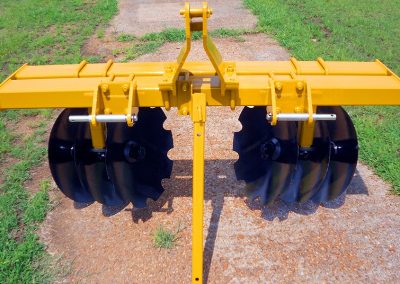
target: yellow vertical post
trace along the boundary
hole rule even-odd
[[[95,125],[91,123],[89,124],[91,133],[92,143],[93,148],[97,149],[101,149],[105,148],[105,127],[104,123],[96,123]]]
[[[298,138],[299,144],[299,146],[304,148],[308,148],[312,146],[314,137],[315,121],[309,122],[310,121],[305,121],[298,124],[300,125]],[[313,107],[312,108],[312,113],[316,113],[317,107],[315,106]]]
[[[204,93],[194,93],[192,96],[192,112],[191,114],[194,126],[193,141],[194,145],[193,158],[193,192],[192,203],[193,201],[192,210],[192,283],[203,283],[203,226],[204,204],[204,151],[206,110],[206,98]]]
[[[102,92],[106,92],[110,90],[107,84],[99,85],[95,90],[93,94],[92,108],[87,111],[91,113],[90,132],[91,132],[92,144],[93,148],[98,149],[105,149],[105,124],[96,122],[96,115],[100,110],[103,111],[104,109],[104,105],[103,101]]]
[[[312,146],[313,141],[314,137],[314,133],[315,121],[314,121],[310,123],[306,121],[300,123],[299,136],[298,138],[300,147],[302,147],[307,148]]]

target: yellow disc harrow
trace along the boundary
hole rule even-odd
[[[326,61],[319,57],[316,61],[299,61],[292,57],[289,61],[265,62],[225,62],[207,33],[207,23],[212,11],[205,2],[201,8],[191,8],[187,2],[180,12],[185,21],[186,39],[177,60],[173,62],[117,63],[111,62],[94,64],[83,61],[79,64],[35,66],[24,65],[0,84],[0,110],[32,108],[65,108],[56,121],[51,132],[49,147],[49,163],[54,180],[65,195],[78,202],[99,202],[113,207],[131,203],[137,207],[145,207],[147,198],[156,199],[164,192],[161,181],[171,175],[172,162],[166,155],[173,145],[171,132],[162,128],[165,117],[162,107],[168,111],[173,108],[181,115],[190,116],[194,126],[193,171],[192,282],[200,284],[203,280],[203,214],[204,192],[204,141],[207,107],[224,106],[234,109],[238,106],[245,106],[240,118],[243,128],[234,135],[233,148],[240,156],[234,168],[238,179],[245,181],[249,198],[258,199],[265,204],[270,204],[279,198],[289,202],[301,202],[312,200],[316,203],[334,199],[345,192],[355,171],[358,154],[357,136],[352,121],[342,106],[389,105],[400,105],[400,78],[378,60],[371,62],[348,62]],[[191,33],[195,31],[201,31],[204,50],[209,58],[208,62],[185,62],[191,47]]]

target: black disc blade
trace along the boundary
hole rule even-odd
[[[85,203],[94,201],[93,197],[86,187],[83,186],[80,180],[74,163],[75,139],[77,132],[77,125],[73,123],[70,123],[68,119],[70,115],[79,115],[84,114],[85,110],[83,109],[65,109],[59,116],[53,126],[50,136],[48,150],[49,165],[53,178],[60,189],[66,196],[75,201]]]
[[[107,166],[107,170],[115,188],[126,201],[130,201],[137,207],[146,207],[146,198],[158,199],[164,190],[161,183],[162,179],[170,177],[172,169],[172,162],[167,155],[168,151],[173,147],[172,136],[171,132],[164,129],[163,124],[166,118],[163,112],[160,108],[139,108],[138,121],[133,127],[129,127],[125,124],[121,123],[115,124],[109,124],[107,131],[107,156],[106,160]]]
[[[295,169],[292,180],[287,191],[280,197],[287,202],[304,202],[310,199],[319,189],[327,173],[329,164],[330,148],[329,134],[326,123],[322,121],[318,121],[315,123],[313,143],[310,148],[300,148],[298,162]]]
[[[233,148],[239,155],[239,160],[234,164],[236,175],[239,180],[244,180],[247,184],[247,192],[249,197],[253,199],[259,197],[262,203],[271,204],[280,194],[284,193],[290,182],[294,167],[296,166],[298,153],[298,148],[296,139],[297,135],[297,128],[295,123],[287,122],[278,122],[278,126],[272,126],[266,122],[266,111],[265,107],[255,107],[253,108],[244,108],[239,118],[242,125],[242,130],[234,134],[234,141]]]
[[[108,177],[106,169],[106,149],[93,149],[89,123],[79,123],[76,139],[75,148],[75,162],[78,175],[84,187],[87,188],[97,202],[110,206],[120,206],[126,203],[115,189],[111,181]]]
[[[323,202],[332,200],[341,195],[347,188],[354,174],[356,168],[358,156],[358,145],[356,132],[353,124],[349,116],[342,107],[319,107],[319,112],[327,114],[336,114],[336,121],[331,121],[327,122],[331,146],[329,168],[326,176],[318,191],[312,198],[314,202]]]
[[[259,107],[250,108],[245,107],[238,118],[242,125],[241,131],[234,133],[233,148],[239,155],[239,160],[234,165],[236,176],[238,180],[243,180],[246,182],[253,182],[266,174],[266,169],[271,161],[262,158],[260,154],[260,148],[262,143],[268,140],[272,137],[272,126],[266,122],[266,113],[265,108]]]

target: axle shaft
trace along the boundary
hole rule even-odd
[[[305,113],[286,113],[282,114],[277,114],[277,120],[284,121],[307,121],[309,117],[309,114]],[[336,115],[334,114],[313,114],[313,120],[327,120],[329,121],[336,120]],[[268,121],[272,121],[272,114],[268,113],[266,117]]]
[[[114,115],[96,115],[95,118],[96,122],[109,123],[127,122],[127,115],[121,114],[118,114]],[[73,115],[69,116],[69,121],[72,122],[91,122],[92,120],[92,116],[90,115]],[[133,114],[132,119],[135,123],[137,120],[137,116]]]

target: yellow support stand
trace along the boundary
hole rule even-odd
[[[204,122],[194,122],[194,140],[193,163],[193,172],[192,217],[192,283],[203,283],[203,226],[204,204],[204,139],[205,127]]]
[[[203,227],[204,205],[204,151],[205,131],[206,109],[206,99],[204,93],[194,93],[192,96],[192,118],[194,126],[193,139],[194,148],[193,151],[193,170],[192,219],[192,283],[203,283]]]

